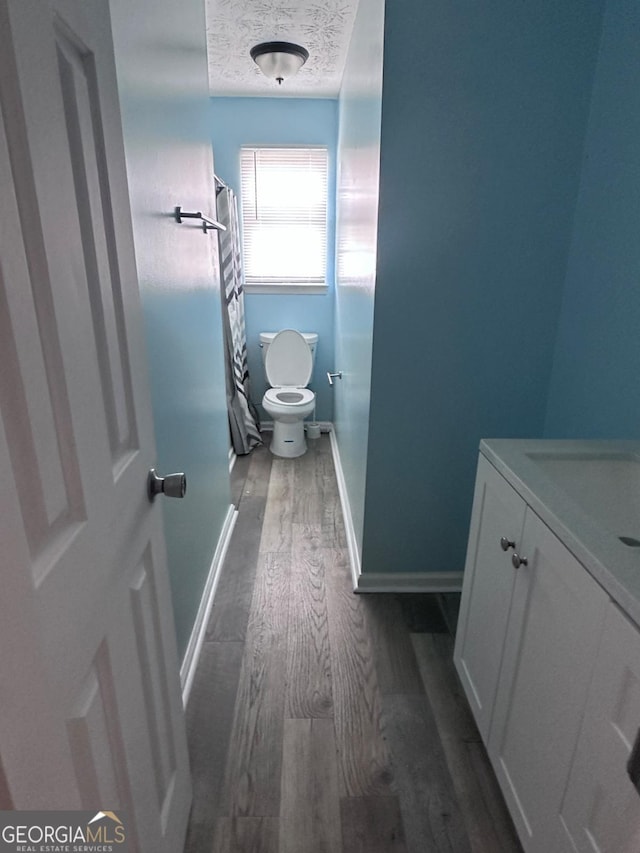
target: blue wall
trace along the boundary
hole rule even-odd
[[[538,436],[542,433],[591,87],[596,60],[601,13],[600,0],[539,0],[529,3],[434,0],[409,0],[386,4],[380,198],[367,479],[362,562],[365,572],[462,570],[464,560],[478,445],[482,436]]]
[[[338,234],[337,249],[338,253],[336,299],[336,368],[343,371],[343,378],[335,384],[335,428],[349,501],[359,557],[362,549],[366,479],[376,259],[382,92],[383,32],[384,0],[360,0],[341,89],[339,121]]]
[[[329,220],[327,266],[328,290],[322,294],[266,294],[246,293],[245,301],[247,345],[252,398],[258,405],[267,389],[257,335],[262,331],[272,331],[287,328],[317,332],[319,337],[314,374],[310,386],[317,394],[316,419],[333,420],[333,396],[326,380],[326,372],[334,369],[334,338],[333,334],[335,243],[335,175],[337,132],[337,101],[325,99],[261,98],[212,98],[211,103],[211,138],[213,142],[216,173],[239,194],[240,182],[239,154],[241,145],[326,145],[329,150],[330,171],[329,178]]]
[[[146,326],[158,468],[159,472],[185,471],[189,482],[185,500],[163,500],[166,541],[179,653],[185,651],[216,546],[230,503],[228,464],[229,435],[224,384],[220,296],[217,275],[217,240],[188,225],[178,225],[169,214],[177,203],[188,209],[213,209],[212,161],[208,122],[209,105],[203,3],[176,4],[173,0],[111,0],[112,18],[139,278]]]
[[[551,387],[545,434],[550,437],[640,438],[640,28],[640,7],[635,0],[609,0],[605,11],[600,52],[595,79],[579,194]]]

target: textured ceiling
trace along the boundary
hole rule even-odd
[[[251,0],[206,0],[207,37],[210,91],[213,96],[264,96],[337,97],[339,91],[358,0]],[[279,86],[276,81],[266,78],[251,59],[248,51],[257,43],[273,40],[294,42],[307,48],[310,55],[308,61],[297,74]]]

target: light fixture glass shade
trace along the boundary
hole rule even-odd
[[[295,75],[306,61],[309,55],[307,50],[303,47],[292,43],[284,42],[265,42],[253,47],[250,52],[252,58],[267,77],[277,80],[280,85],[286,79]]]

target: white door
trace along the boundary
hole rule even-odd
[[[134,851],[176,853],[181,847],[191,798],[186,746],[159,505],[151,505],[146,494],[146,473],[154,463],[154,446],[107,0],[0,0],[0,669],[0,806],[17,809],[86,809],[123,811]]]

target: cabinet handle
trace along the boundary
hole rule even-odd
[[[504,552],[508,551],[511,548],[515,548],[515,542],[505,537],[501,537],[500,542],[500,546]]]
[[[528,562],[527,558],[521,557],[516,551],[512,556],[512,564],[515,569],[518,569],[522,565],[527,566]]]

